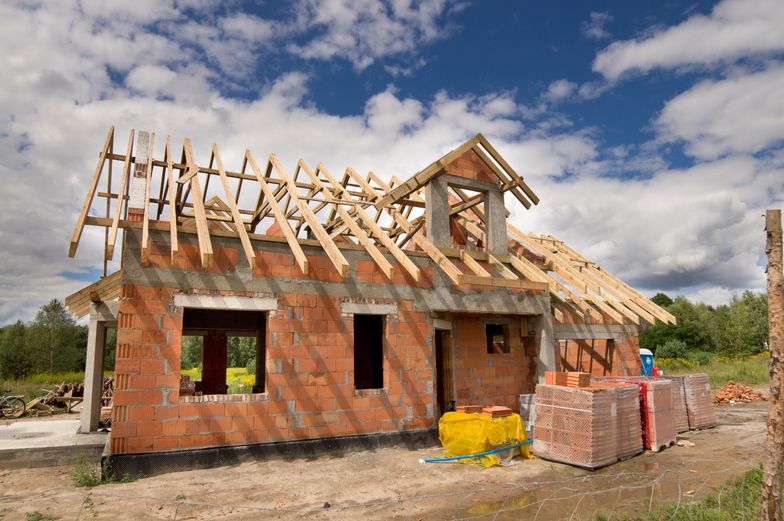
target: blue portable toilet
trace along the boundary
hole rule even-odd
[[[654,355],[649,349],[641,348],[640,351],[641,364],[642,376],[652,376],[653,372],[654,362]]]

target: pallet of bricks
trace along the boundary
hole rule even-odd
[[[640,416],[642,427],[644,448],[655,452],[675,443],[677,434],[676,423],[681,425],[685,411],[682,407],[675,408],[675,404],[679,403],[675,396],[680,396],[678,388],[671,380],[662,378],[626,377],[603,377],[594,379],[594,385],[610,383],[621,383],[634,385],[638,389],[640,406]]]
[[[591,469],[608,465],[642,452],[638,391],[638,386],[625,384],[604,384],[600,386],[592,386],[589,373],[576,373],[546,372],[545,383],[536,387],[536,421],[534,427],[533,453],[540,457]]]

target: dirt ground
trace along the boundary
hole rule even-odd
[[[486,519],[593,519],[598,512],[617,517],[622,513],[645,514],[650,506],[679,502],[687,509],[688,502],[718,493],[722,483],[761,462],[768,402],[717,407],[719,427],[683,435],[695,446],[674,446],[657,453],[647,452],[629,460],[592,472],[542,460],[515,460],[508,466],[486,469],[459,463],[419,464],[418,459],[441,455],[438,447],[413,452],[401,447],[307,460],[251,462],[229,467],[167,474],[127,483],[106,484],[90,489],[74,487],[69,468],[0,470],[0,520],[25,519],[28,513],[38,512],[66,519],[156,520],[261,519]]]

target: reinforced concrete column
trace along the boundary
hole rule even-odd
[[[508,254],[508,239],[506,227],[506,219],[503,193],[498,189],[491,189],[484,193],[484,205],[486,224],[486,248],[491,253],[504,255]]]
[[[106,331],[106,325],[104,321],[91,319],[88,328],[88,338],[86,358],[84,395],[80,417],[80,429],[82,433],[97,431],[100,418],[103,378],[103,372]]]
[[[448,191],[447,179],[442,176],[437,176],[426,184],[425,190],[426,198],[426,230],[428,239],[437,247],[449,247],[451,242]]]
[[[538,344],[536,363],[536,371],[538,383],[544,383],[544,375],[545,371],[556,371],[560,369],[560,364],[558,348],[553,332],[552,316],[547,312],[537,316],[535,325],[536,337]]]

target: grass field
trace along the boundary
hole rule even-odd
[[[746,472],[742,477],[728,481],[716,496],[709,497],[702,501],[673,504],[658,510],[645,517],[612,517],[627,521],[753,521],[760,519],[762,500],[761,492],[762,474],[761,468],[755,468]],[[605,521],[610,518],[603,516],[599,516],[596,521]]]
[[[766,353],[757,355],[734,358],[715,356],[706,364],[700,364],[684,359],[678,359],[656,358],[656,366],[663,370],[667,374],[675,375],[699,372],[707,373],[714,388],[723,386],[727,381],[732,380],[749,385],[759,385],[767,383],[769,379],[768,366],[770,356]]]
[[[227,374],[228,394],[242,394],[252,392],[252,388],[255,383],[255,375],[248,373],[247,368],[227,368]],[[181,374],[188,375],[192,380],[197,381],[201,380],[201,370],[197,368],[181,371]]]
[[[5,394],[22,395],[24,400],[28,402],[36,397],[45,395],[51,388],[64,382],[84,382],[84,372],[62,372],[64,373],[44,374],[31,375],[23,380],[10,380],[0,381],[0,389]],[[104,376],[111,376],[113,372],[105,372]],[[10,393],[5,392],[10,389]]]

